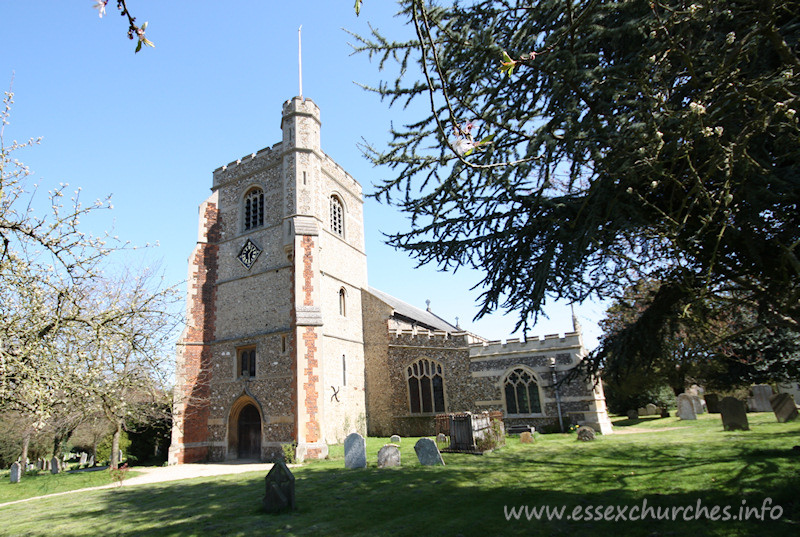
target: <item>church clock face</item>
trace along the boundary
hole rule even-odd
[[[238,254],[237,258],[246,269],[250,270],[262,251],[249,239],[248,239]]]

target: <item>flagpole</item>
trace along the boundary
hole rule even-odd
[[[303,96],[302,73],[302,49],[301,36],[302,24],[298,30],[298,62],[299,72],[299,97],[304,100]]]

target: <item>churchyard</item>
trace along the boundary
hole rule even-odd
[[[366,468],[345,468],[344,445],[331,446],[329,459],[290,468],[296,479],[296,510],[277,514],[264,513],[265,474],[260,472],[82,492],[0,507],[0,535],[417,535],[449,536],[518,535],[596,536],[617,533],[628,535],[797,535],[800,513],[797,488],[800,481],[799,422],[778,423],[772,413],[749,413],[749,431],[724,431],[719,414],[700,414],[695,421],[649,416],[632,419],[615,418],[615,434],[580,443],[574,434],[534,435],[532,443],[521,443],[518,437],[509,437],[506,446],[484,456],[443,452],[444,466],[420,466],[415,451],[416,438],[402,438],[398,444],[401,466],[378,468],[378,454],[390,438],[366,438]],[[745,520],[684,519],[685,511],[677,510],[677,520],[625,520],[630,507],[645,505],[669,510],[690,506],[729,508],[729,515],[738,516],[741,508],[759,508]],[[509,508],[566,508],[561,521],[509,516]],[[0,503],[9,499],[11,486],[7,470],[0,477]],[[592,520],[565,520],[577,507]],[[765,520],[756,519],[768,498]],[[616,521],[605,520],[608,506]],[[37,476],[47,480],[63,476]]]

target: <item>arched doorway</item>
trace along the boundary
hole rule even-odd
[[[258,410],[253,404],[247,404],[240,412],[237,420],[238,444],[237,455],[239,459],[260,459],[261,455],[261,418]]]

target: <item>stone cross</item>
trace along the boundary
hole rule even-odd
[[[264,510],[269,513],[274,513],[286,510],[292,510],[296,509],[295,487],[295,478],[289,469],[283,461],[277,461],[269,472],[265,478],[265,495],[263,499]]]
[[[10,483],[19,483],[22,473],[22,468],[19,462],[14,461],[10,468]]]
[[[692,396],[686,393],[683,393],[677,396],[677,417],[683,420],[696,420],[697,416],[694,404],[692,400]]]
[[[401,465],[401,454],[398,446],[394,444],[386,444],[378,451],[378,468],[392,467]]]
[[[416,454],[421,465],[444,465],[444,462],[436,444],[431,438],[420,438],[417,442],[414,447]]]
[[[730,431],[741,430],[745,431],[749,430],[749,425],[744,402],[732,397],[725,397],[719,402],[724,431]]]
[[[346,437],[344,442],[345,460],[345,468],[351,469],[358,468],[365,468],[367,464],[366,459],[366,442],[363,436],[355,432],[350,434]]]
[[[791,395],[786,393],[781,393],[772,396],[770,399],[771,407],[779,423],[793,421],[798,418],[798,412],[794,401]]]

